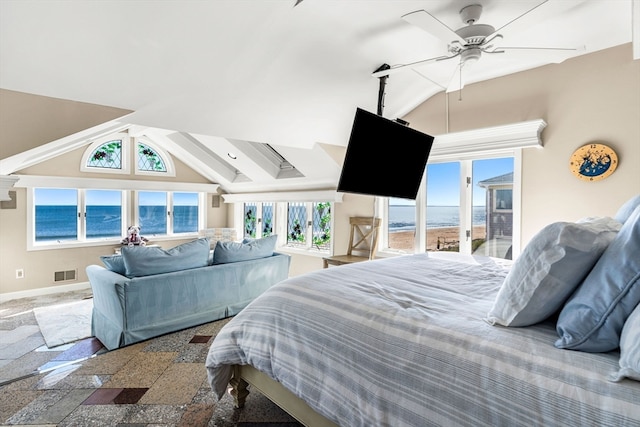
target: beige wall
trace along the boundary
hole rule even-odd
[[[548,124],[542,134],[544,149],[525,149],[523,153],[522,170],[522,239],[523,247],[537,231],[553,221],[573,221],[586,216],[612,216],[623,202],[640,192],[640,78],[640,61],[633,61],[631,45],[627,44],[540,68],[468,86],[463,89],[461,102],[457,92],[449,94],[449,131],[454,132],[543,118]],[[605,180],[594,182],[580,181],[569,172],[569,157],[576,148],[591,142],[602,142],[614,148],[619,156],[618,170]],[[405,117],[413,127],[432,134],[446,133],[446,99],[440,94],[428,100]]]
[[[0,294],[27,292],[42,288],[80,284],[88,281],[85,271],[86,266],[92,264],[102,264],[99,257],[106,254],[112,254],[117,245],[105,245],[89,247],[49,250],[27,251],[26,231],[27,205],[27,190],[23,188],[15,188],[17,199],[16,209],[0,209]],[[80,177],[137,180],[159,180],[155,177],[130,174],[123,175],[83,173],[79,170],[81,158],[85,148],[81,148],[50,160],[17,172],[22,175]],[[207,227],[226,227],[228,222],[227,211],[224,206],[212,208],[212,194],[207,194]],[[183,163],[174,158],[176,176],[169,179],[176,182],[201,183],[210,183]],[[77,280],[73,281],[54,282],[54,271],[77,270]],[[168,249],[189,240],[154,240],[152,244],[157,244]],[[15,269],[24,269],[24,278],[16,279]]]
[[[132,112],[128,110],[34,95],[2,89],[0,89],[0,160],[44,144],[126,115]]]

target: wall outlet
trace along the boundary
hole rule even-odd
[[[23,279],[24,277],[24,270],[22,269],[16,269],[16,279]]]

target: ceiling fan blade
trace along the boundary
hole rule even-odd
[[[383,69],[379,71],[375,71],[372,76],[377,78],[385,76],[417,66],[429,63],[449,59],[459,55],[454,55],[452,56],[444,56],[436,57],[414,62],[406,64],[398,64],[391,67],[387,69]]]
[[[525,29],[535,25],[535,24],[549,20],[557,16],[561,16],[563,12],[583,2],[583,0],[545,0],[518,16],[508,22],[495,30],[493,34],[490,35],[486,38],[490,38],[495,34],[499,33],[509,26],[509,31],[518,31],[514,27]]]
[[[456,41],[463,45],[466,44],[466,41],[445,24],[424,10],[418,10],[402,16],[402,19],[413,25],[418,27],[448,44]]]
[[[514,56],[514,54],[521,54],[528,58],[539,57],[549,63],[560,63],[569,58],[577,55],[585,51],[585,45],[577,48],[556,48],[534,47],[501,47],[495,51],[485,53],[496,53],[505,52],[510,56]]]

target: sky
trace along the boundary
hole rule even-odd
[[[450,162],[448,163],[436,163],[427,165],[427,205],[434,206],[458,206],[460,202],[460,162]],[[490,178],[502,175],[513,171],[513,157],[506,158],[485,159],[473,161],[473,206],[483,206],[485,203],[485,190],[477,185],[477,182]],[[414,205],[415,201],[411,200],[395,199],[390,199],[390,205]]]

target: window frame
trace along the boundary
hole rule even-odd
[[[470,153],[462,158],[457,160],[449,158],[427,162],[430,164],[460,161],[460,223],[459,242],[466,242],[466,231],[472,228],[472,195],[471,188],[467,186],[466,177],[472,177],[472,164],[474,160],[479,160],[497,158],[512,157],[514,165],[514,175],[512,192],[513,236],[513,246],[512,250],[513,260],[520,252],[521,248],[520,244],[521,238],[520,224],[521,212],[520,206],[521,192],[522,149],[494,151],[490,153]],[[416,235],[413,253],[426,253],[426,171],[422,178],[416,201]],[[389,219],[388,214],[389,198],[376,197],[376,215],[382,218],[381,232],[378,255],[382,257],[399,255],[409,253],[405,251],[389,248]],[[470,247],[460,245],[460,253],[470,253]]]
[[[314,202],[330,203],[330,207],[332,215],[330,225],[331,238],[328,253],[332,253],[334,242],[334,230],[336,203],[342,202],[343,194],[333,190],[316,190],[301,192],[296,191],[273,193],[252,193],[222,194],[225,203],[233,203],[233,220],[234,228],[244,230],[244,203],[259,203],[255,201],[260,199],[260,203],[273,202],[274,225],[272,233],[278,235],[276,249],[282,253],[300,254],[309,256],[322,257],[327,256],[327,251],[320,251],[312,247],[308,248],[297,248],[286,246],[287,224],[287,210],[289,202],[309,202],[311,207],[307,211],[307,217]],[[307,241],[312,242],[312,235],[308,234]],[[313,220],[312,216],[308,219]]]
[[[428,163],[479,160],[484,158],[513,157],[514,170],[512,207],[513,217],[512,259],[516,259],[521,252],[522,239],[521,230],[522,150],[526,148],[543,149],[541,134],[547,124],[542,118],[528,121],[498,126],[444,134],[435,137]],[[414,253],[425,252],[426,244],[426,174],[425,172],[416,199],[416,235]],[[382,257],[399,255],[399,251],[388,248],[388,199],[376,197],[375,208],[376,215],[382,218],[380,249],[377,254]],[[472,205],[472,199],[469,195],[462,197],[460,217],[461,222],[460,241],[466,240],[467,223],[472,220],[465,218],[471,215],[471,209],[467,212],[461,208]],[[469,171],[461,171],[461,176],[471,176]],[[466,186],[466,180],[463,182],[461,177],[461,186]],[[461,165],[462,169],[471,167]],[[464,193],[468,194],[465,187]]]
[[[159,181],[140,181],[116,179],[76,178],[27,175],[20,175],[15,187],[26,188],[27,216],[27,226],[26,241],[27,251],[31,251],[102,246],[111,246],[119,244],[125,233],[118,238],[99,240],[95,239],[40,243],[35,243],[35,211],[34,188],[62,188],[67,189],[120,190],[124,192],[122,225],[125,231],[128,226],[133,223],[135,205],[131,203],[134,197],[132,192],[139,190],[185,192],[194,192],[199,193],[199,205],[198,232],[172,234],[159,237],[162,241],[178,240],[193,237],[198,237],[200,230],[205,228],[207,221],[207,193],[217,194],[219,189],[218,184],[178,183]]]
[[[135,165],[134,170],[135,175],[154,176],[160,176],[175,177],[175,167],[169,154],[149,138],[145,136],[132,138],[133,146],[132,163]],[[139,169],[138,158],[138,144],[142,144],[152,149],[162,160],[166,169],[165,171],[159,171],[143,170]]]
[[[176,173],[175,166],[172,159],[172,156],[150,138],[146,136],[138,136],[134,137],[126,132],[118,132],[101,137],[93,141],[85,150],[81,159],[80,168],[81,172],[88,173],[130,175],[133,169],[133,175],[161,177],[175,177]],[[93,152],[101,146],[115,140],[120,140],[122,144],[121,149],[121,159],[122,165],[121,169],[94,167],[87,166],[89,159]],[[140,170],[138,163],[138,144],[142,144],[152,149],[161,159],[166,169],[165,171]]]
[[[86,192],[92,190],[101,190],[118,191],[113,189],[95,188],[48,187],[41,186],[33,187],[27,189],[27,251],[66,248],[108,245],[112,245],[120,242],[126,229],[125,222],[127,218],[127,199],[125,190],[120,190],[121,194],[121,203],[120,207],[121,217],[121,235],[112,237],[94,238],[86,238],[87,228],[86,219],[87,203]],[[76,191],[77,197],[76,220],[77,238],[73,240],[36,242],[36,214],[35,193],[36,189],[45,189],[66,189]]]
[[[128,133],[124,132],[120,132],[118,133],[112,134],[97,139],[89,145],[82,155],[80,166],[80,171],[88,173],[98,173],[126,175],[130,174],[130,157],[128,154],[130,151],[130,138]],[[89,159],[93,152],[103,145],[114,140],[120,140],[122,144],[121,147],[121,169],[95,167],[91,167],[87,166]]]

